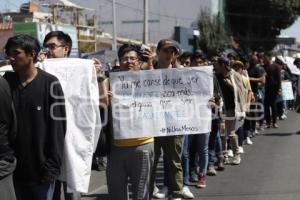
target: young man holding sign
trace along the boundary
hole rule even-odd
[[[181,162],[181,155],[183,143],[183,135],[177,136],[156,137],[154,140],[155,155],[153,171],[153,178],[155,178],[155,172],[159,158],[161,150],[163,150],[164,158],[164,173],[165,185],[158,194],[154,194],[155,197],[160,198],[165,198],[170,192],[172,200],[179,200],[184,197],[188,197],[184,194],[189,193],[188,198],[193,198],[193,194],[189,191],[187,187],[183,187],[183,172]],[[175,67],[172,63],[176,63],[177,58],[180,53],[180,49],[179,44],[175,41],[168,39],[164,39],[158,42],[156,54],[157,52],[158,61],[156,69],[170,69]]]

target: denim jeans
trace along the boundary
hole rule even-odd
[[[208,155],[209,157],[208,166],[214,166],[215,162],[215,157],[220,158],[218,159],[223,158],[223,152],[222,143],[219,130],[219,121],[217,120],[213,120],[212,123],[212,128],[211,133],[209,137],[209,146]]]
[[[53,195],[55,184],[54,182],[41,184],[42,185],[28,185],[22,182],[20,182],[16,180],[14,180],[14,184],[15,188],[16,196],[18,200],[51,200],[53,199]]]
[[[210,133],[205,133],[197,135],[196,139],[197,141],[197,151],[199,156],[199,160],[198,164],[199,168],[199,173],[201,173],[206,174],[208,165],[208,149],[209,137]]]
[[[208,165],[208,151],[209,137],[210,133],[202,133],[204,134],[186,135],[185,134],[183,144],[182,159],[183,177],[183,181],[185,185],[189,185],[190,173],[190,148],[192,143],[195,142],[196,152],[198,153],[198,157],[199,157],[198,163],[194,163],[196,164],[194,165],[199,167],[199,173],[201,173],[206,174]],[[196,159],[191,159],[194,160]]]
[[[239,146],[243,146],[244,136],[244,131],[243,126],[239,128],[236,132],[238,136],[238,144]]]
[[[190,166],[189,164],[190,160],[189,158],[190,154],[189,147],[190,149],[189,140],[189,135],[184,135],[183,141],[182,156],[182,160],[183,176],[183,182],[185,185],[189,185],[190,173]]]

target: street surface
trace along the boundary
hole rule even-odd
[[[217,176],[212,177],[208,177],[207,186],[205,189],[199,189],[190,185],[190,188],[197,200],[296,200],[300,199],[300,135],[295,134],[300,128],[300,114],[290,111],[288,117],[285,121],[279,121],[280,128],[276,129],[270,129],[263,131],[251,140],[255,143],[249,146],[244,144],[245,153],[242,156],[242,161],[241,165],[237,166],[226,165],[225,172],[218,172]],[[105,180],[105,172],[101,172],[93,171],[90,186],[90,190],[89,194],[84,196],[83,200],[108,200],[107,190]]]

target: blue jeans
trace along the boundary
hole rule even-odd
[[[53,196],[55,184],[54,182],[42,184],[40,185],[28,185],[22,182],[21,182],[14,180],[14,184],[15,188],[16,196],[18,200],[52,200],[53,198]]]
[[[204,133],[202,134],[198,134],[196,138],[197,142],[197,150],[199,158],[198,167],[199,165],[199,173],[206,175],[208,164],[208,149],[209,137],[210,133]]]
[[[188,138],[188,151],[186,151],[186,148],[183,152],[183,156],[185,161],[183,165],[184,165],[183,170],[189,170],[190,165],[186,164],[186,162],[190,160],[189,158],[191,158],[189,156],[195,156],[194,154],[191,155],[191,145],[195,142],[194,149],[198,154],[199,160],[197,164],[194,157],[190,159],[196,163],[191,163],[191,165],[195,165],[194,164],[199,167],[199,172],[205,174],[206,174],[207,170],[208,162],[208,149],[209,137],[210,133],[200,133],[202,134],[189,135]],[[189,171],[184,173],[188,174]]]
[[[219,158],[217,159],[222,159],[223,157],[223,152],[222,143],[219,130],[219,121],[215,120],[213,120],[212,123],[212,128],[211,133],[209,137],[209,148],[208,153],[209,157],[208,166],[214,166],[215,162],[215,157]]]

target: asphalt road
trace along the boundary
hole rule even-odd
[[[300,128],[300,115],[289,111],[287,120],[283,121],[279,121],[279,129],[269,129],[262,132],[253,139],[254,144],[249,146],[244,146],[245,153],[242,156],[242,163],[238,166],[226,165],[225,172],[219,172],[215,177],[208,177],[207,186],[205,189],[199,189],[191,186],[190,188],[197,200],[300,200],[300,135],[295,134]],[[90,193],[82,199],[89,200],[108,200],[107,189],[105,183],[105,172],[99,172],[93,171],[90,186]]]

